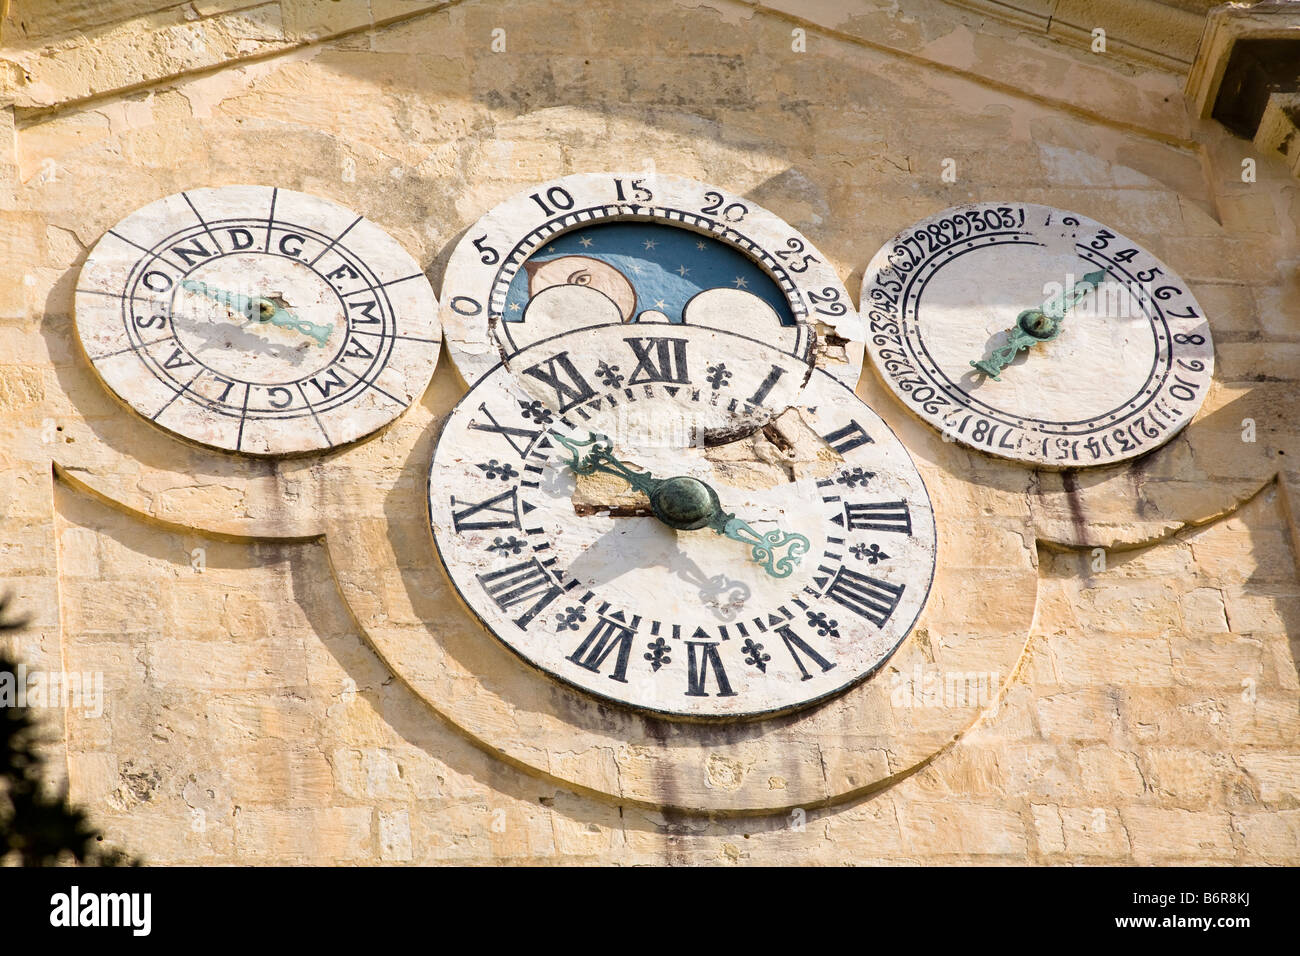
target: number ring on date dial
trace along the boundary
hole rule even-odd
[[[908,408],[952,440],[989,454],[1044,467],[1070,468],[1118,462],[1157,449],[1191,421],[1207,394],[1213,371],[1213,347],[1208,324],[1187,283],[1142,246],[1089,218],[1053,207],[1020,203],[982,203],[950,208],[899,233],[874,256],[864,275],[861,311],[867,330],[867,348],[878,374]],[[1100,270],[1104,279],[1067,308],[1056,338],[1018,353],[996,381],[970,367],[1006,340],[1021,311],[1039,306]]]

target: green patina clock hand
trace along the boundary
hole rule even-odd
[[[300,319],[290,311],[272,299],[264,297],[253,297],[211,287],[202,282],[187,279],[180,282],[181,287],[191,292],[205,296],[245,316],[248,321],[266,323],[296,331],[313,339],[319,346],[324,347],[334,325],[318,325],[309,321]]]
[[[1087,293],[1101,284],[1107,276],[1103,270],[1097,270],[1084,276],[1068,290],[1064,290],[1037,307],[1020,313],[1014,326],[1008,330],[1009,338],[1004,344],[993,349],[988,358],[970,362],[971,366],[991,377],[995,381],[1000,381],[999,373],[1008,366],[1019,352],[1057,337],[1066,312],[1080,301]]]
[[[612,454],[612,443],[607,436],[593,434],[587,441],[576,441],[551,431],[551,436],[567,449],[571,456],[567,463],[576,474],[585,475],[599,471],[619,477],[649,498],[653,513],[660,521],[677,530],[697,530],[707,527],[724,536],[750,546],[750,559],[762,565],[767,574],[777,578],[789,577],[801,558],[810,548],[810,541],[805,535],[777,530],[759,533],[746,522],[723,510],[717,493],[706,483],[690,476],[678,476],[662,479],[645,472],[635,471]]]

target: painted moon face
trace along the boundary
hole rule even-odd
[[[1165,443],[1193,418],[1208,392],[1213,370],[1213,347],[1207,321],[1184,281],[1141,246],[1088,218],[1045,206],[989,203],[949,209],[899,234],[877,253],[865,272],[862,313],[872,333],[869,350],[879,375],[912,411],[958,442],[987,453],[1038,466],[1070,468],[1111,463],[1142,455]]]
[[[619,323],[563,334],[527,347],[473,387],[448,420],[433,457],[429,489],[431,527],[442,562],[462,599],[498,640],[549,676],[615,702],[660,714],[688,717],[748,717],[797,709],[844,690],[875,672],[909,632],[926,600],[935,564],[935,530],[929,495],[908,453],[884,423],[846,387],[822,371],[801,383],[806,366],[773,347],[716,330],[668,325],[656,342],[628,334],[637,327]],[[603,440],[610,456],[593,468],[589,451]]]
[[[613,265],[588,256],[563,256],[557,259],[525,262],[524,267],[528,277],[527,285],[530,302],[535,300],[538,294],[547,289],[564,285],[588,289],[609,299],[617,309],[622,321],[631,321],[636,315],[637,296],[631,281]]]
[[[278,455],[322,450],[355,441],[388,424],[424,391],[436,366],[440,338],[436,299],[419,265],[381,228],[331,201],[274,187],[234,186],[179,193],[146,206],[116,225],[96,244],[80,274],[75,300],[78,337],[97,374],[116,396],[154,423],[188,440],[221,449],[259,455]]]

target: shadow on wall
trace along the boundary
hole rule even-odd
[[[413,825],[427,830],[417,843],[438,861],[495,854],[522,856],[519,828],[529,826],[535,809],[541,830],[551,833],[550,813],[562,815],[579,840],[635,829],[647,833],[759,833],[790,828],[787,815],[711,821],[672,811],[620,807],[608,798],[588,799],[517,769],[477,746],[440,718],[384,664],[357,630],[335,584],[321,543],[227,542],[163,530],[60,483],[55,489],[64,565],[74,570],[64,588],[67,668],[105,671],[103,722],[69,717],[68,746],[72,763],[102,753],[132,755],[104,794],[88,794],[94,817],[127,846],[149,844],[152,863],[255,858],[258,851],[241,828],[258,811],[287,811],[279,838],[294,847],[285,854],[321,862],[334,850],[314,827],[311,810],[352,807],[411,812]],[[615,712],[529,672],[513,682],[555,693],[557,705],[609,730]],[[176,842],[152,840],[159,820],[191,819],[198,810],[205,819],[202,830],[181,826]],[[514,671],[528,670],[483,633],[473,633]],[[159,579],[168,580],[164,609],[143,600]],[[163,627],[163,614],[193,626],[190,630]],[[537,858],[556,851],[525,841]],[[203,550],[202,572],[192,565],[196,547]],[[389,520],[396,520],[401,502],[394,496]]]

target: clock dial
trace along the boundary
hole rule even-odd
[[[273,187],[234,186],[183,192],[152,203],[119,222],[93,248],[81,272],[75,297],[76,323],[82,345],[100,378],[121,400],[158,425],[199,444],[251,454],[273,455],[320,450],[355,441],[390,422],[424,391],[436,365],[440,337],[434,293],[417,262],[377,225],[329,200]]]
[[[1170,439],[1194,417],[1209,389],[1213,368],[1213,348],[1208,323],[1184,281],[1140,245],[1088,218],[1042,205],[988,203],[951,208],[900,233],[877,253],[864,274],[862,309],[872,361],[881,377],[911,410],[954,440],[983,452],[1040,466],[1070,468],[1116,462],[1149,452]]]
[[[856,385],[863,359],[862,326],[834,269],[803,235],[754,202],[682,177],[638,173],[577,174],[533,187],[501,203],[469,230],[450,258],[443,286],[443,317],[451,357],[466,380],[473,383],[520,349],[562,332],[609,323],[668,322],[738,332],[772,344],[788,355]]]
[[[663,349],[635,346],[627,325],[621,323],[568,333],[531,345],[477,383],[450,416],[434,453],[429,490],[431,525],[441,560],[463,600],[498,639],[538,669],[596,695],[656,713],[696,717],[741,717],[791,710],[839,692],[875,672],[908,633],[926,600],[935,564],[935,530],[930,500],[912,458],[884,423],[844,385],[821,370],[793,389],[806,366],[779,348],[715,330],[659,324],[683,344]],[[680,377],[631,382],[645,354],[682,358]],[[532,373],[570,368],[587,386],[559,396]],[[596,369],[621,368],[606,381]]]

